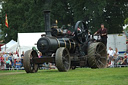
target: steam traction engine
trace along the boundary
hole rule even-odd
[[[54,29],[54,31],[51,31],[50,26],[50,11],[44,11],[45,17],[45,29],[46,35],[43,36],[38,40],[37,45],[38,50],[42,53],[43,57],[42,58],[38,58],[38,54],[36,50],[29,50],[25,52],[24,61],[23,59],[24,67],[24,68],[27,73],[33,73],[38,71],[38,68],[39,64],[43,64],[45,62],[51,62],[55,63],[56,66],[60,72],[64,72],[67,71],[72,68],[73,69],[75,69],[77,66],[82,67],[100,68],[104,68],[106,66],[106,62],[107,58],[106,48],[104,44],[93,39],[90,39],[88,34],[88,30],[85,23],[82,21],[78,21],[75,26],[75,28],[74,35],[63,34],[60,30],[59,32],[58,29]]]

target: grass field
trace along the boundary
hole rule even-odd
[[[98,69],[82,68],[78,68],[75,70],[71,70],[68,72],[58,72],[58,70],[40,70],[36,73],[32,73],[26,74],[24,70],[16,71],[18,70],[10,71],[0,71],[0,85],[128,85],[128,68],[126,67],[124,68],[112,68]]]

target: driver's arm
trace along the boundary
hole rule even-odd
[[[96,32],[93,34],[96,35],[98,33]]]
[[[98,31],[94,33],[94,35],[99,34],[101,30],[100,28]]]

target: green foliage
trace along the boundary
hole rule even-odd
[[[8,34],[6,41],[8,41],[12,39],[16,40],[17,38],[17,33],[20,32],[37,32],[44,31],[44,18],[43,11],[46,10],[51,10],[51,25],[55,23],[55,20],[59,21],[58,22],[59,28],[60,26],[69,24],[73,27],[78,20],[82,20],[86,22],[88,27],[92,32],[93,33],[99,29],[101,23],[104,23],[106,28],[108,29],[108,33],[121,33],[123,30],[122,26],[124,25],[124,20],[127,18],[128,14],[128,0],[2,0],[6,2],[3,4],[2,17],[2,25],[3,35]],[[9,15],[8,16],[9,29],[5,27],[5,14]]]
[[[128,23],[128,19],[127,17],[124,21],[124,24],[127,25]]]
[[[124,21],[125,26],[126,25],[128,25],[128,19],[127,17]],[[123,31],[128,31],[128,26],[126,26],[125,30]]]
[[[8,36],[6,39],[6,41],[9,41],[11,39],[17,40],[17,33],[19,32],[23,33],[21,32],[38,32],[43,31],[44,24],[41,23],[45,22],[43,20],[44,15],[43,17],[43,7],[40,7],[44,5],[44,3],[41,3],[43,2],[39,0],[35,2],[34,0],[30,1],[32,0],[6,0],[6,3],[3,4],[3,8],[2,12],[3,17],[2,21],[3,20],[2,26],[3,34],[5,35],[7,32]],[[7,14],[8,18],[9,28],[6,27],[4,22],[5,18],[5,16],[3,15]]]
[[[128,12],[127,14],[128,8],[128,4],[127,6],[128,2],[128,1],[124,0],[123,1],[121,0],[120,1],[114,0],[107,0],[107,4],[106,9],[107,10],[105,14],[104,14],[106,21],[108,25],[109,30],[108,28],[109,32],[110,33],[119,33],[123,31],[123,27],[125,18],[128,16]]]
[[[0,71],[0,84],[3,85],[127,85],[128,83],[128,68],[126,67],[122,68],[112,68],[98,69],[82,68],[78,68],[74,70],[70,70],[69,72],[59,72],[56,70],[40,70],[36,73],[30,73],[28,74],[24,72],[26,71],[18,71],[14,70],[10,71]]]

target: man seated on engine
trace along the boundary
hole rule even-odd
[[[101,24],[101,27],[98,31],[94,33],[94,35],[99,34],[100,34],[101,38],[101,41],[107,48],[106,44],[107,46],[107,30],[104,26],[104,24]]]

